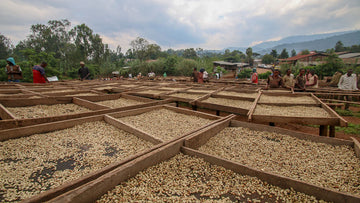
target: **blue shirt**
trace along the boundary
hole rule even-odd
[[[45,71],[44,68],[38,65],[35,65],[33,68],[33,70],[35,70],[39,71],[41,75],[45,75]]]

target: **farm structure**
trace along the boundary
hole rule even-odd
[[[1,84],[0,109],[0,140],[0,167],[2,171],[0,201],[51,202],[180,201],[249,201],[253,202],[300,201],[360,202],[360,191],[357,185],[360,181],[360,144],[356,139],[344,140],[330,137],[334,131],[325,136],[326,126],[346,125],[346,121],[313,93],[269,92],[261,91],[258,86],[243,84],[212,83],[201,86],[185,82],[111,81],[69,81],[42,85],[24,84]],[[270,123],[288,122],[319,125],[323,136],[316,136],[258,123]],[[238,116],[246,118],[247,122],[237,121]],[[316,116],[309,116],[306,112],[309,108]],[[306,113],[300,115],[298,111]]]

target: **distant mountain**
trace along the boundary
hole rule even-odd
[[[323,39],[319,39],[310,41],[279,45],[271,48],[271,49],[263,50],[264,52],[262,53],[268,53],[272,51],[270,50],[272,49],[276,49],[278,53],[282,53],[281,52],[285,47],[289,53],[290,53],[293,48],[297,53],[302,51],[303,50],[307,49],[310,51],[316,50],[317,51],[325,51],[328,49],[334,48],[337,42],[340,41],[342,42],[344,46],[349,46],[356,45],[360,44],[360,31],[356,31],[356,32],[347,33],[347,34],[338,35],[330,37]]]
[[[341,41],[345,46],[349,46],[356,45],[360,44],[360,31],[346,31],[344,32],[337,32],[324,34],[304,35],[293,36],[287,37],[277,41],[273,41],[265,42],[259,44],[252,47],[253,51],[263,55],[267,53],[270,53],[272,49],[276,49],[279,55],[284,48],[290,53],[293,48],[297,53],[305,49],[311,50],[323,51],[335,47],[336,42]],[[248,47],[228,47],[218,52],[223,52],[227,49],[231,50],[229,51],[237,50],[241,51],[245,53]]]

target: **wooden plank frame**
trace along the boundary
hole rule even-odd
[[[246,109],[244,108],[227,106],[216,104],[205,102],[203,101],[210,97],[237,100],[252,101],[252,102],[256,101],[252,98],[245,98],[239,99],[238,97],[234,97],[222,95],[216,95],[210,96],[212,95],[208,95],[194,101],[193,104],[194,104],[198,107],[221,111],[226,112],[242,115],[246,115],[249,111],[251,109]]]
[[[335,111],[323,102],[317,97],[313,94],[311,94],[312,97],[320,103],[322,108],[326,110],[331,116],[336,117],[339,119],[340,125],[341,126],[346,127],[348,124],[346,120],[335,112]]]
[[[108,108],[106,109],[87,112],[75,114],[62,115],[58,116],[51,117],[35,118],[24,119],[0,120],[0,130],[3,129],[7,129],[19,127],[29,126],[44,123],[59,121],[70,119],[85,117],[91,116],[111,113],[121,111],[125,111],[127,110],[140,108],[157,105],[166,104],[172,102],[172,100],[160,100],[162,101],[157,101],[149,102],[144,104],[140,104],[136,105],[117,108],[112,108],[114,109]],[[58,102],[69,103],[69,99],[72,100],[72,98],[68,98],[66,97],[64,98],[60,98],[66,100],[64,101],[59,100],[59,98],[52,102]],[[82,100],[82,104],[88,103],[89,104],[92,102],[85,102],[85,101],[78,98],[79,99],[74,99],[78,101]],[[51,98],[49,99],[53,99],[55,98]]]
[[[186,138],[182,152],[188,155],[198,156],[213,164],[219,165],[244,175],[248,175],[257,177],[264,181],[268,182],[271,184],[284,188],[293,188],[298,191],[315,196],[315,197],[329,201],[342,202],[355,202],[360,200],[360,196],[337,191],[335,190],[318,186],[294,179],[249,167],[230,160],[205,153],[197,151],[196,149],[205,144],[208,140],[226,127],[244,127],[252,130],[274,132],[304,140],[315,142],[328,144],[336,146],[337,145],[345,145],[353,147],[355,151],[360,151],[360,144],[356,145],[354,142],[346,140],[316,136],[312,135],[284,129],[276,127],[269,128],[268,126],[264,125],[237,121],[230,118],[230,120],[224,120],[212,126],[212,128],[205,129]]]
[[[190,148],[182,147],[181,150],[184,154],[197,157],[202,158],[211,164],[218,165],[235,172],[243,175],[247,175],[259,178],[261,180],[273,185],[286,189],[292,188],[297,191],[310,195],[314,196],[319,199],[332,202],[348,202],[354,203],[360,201],[360,196],[350,194],[338,191],[331,189],[318,186],[301,181],[275,174],[252,168],[229,160],[214,156],[194,150]]]
[[[180,148],[183,144],[186,137],[198,131],[198,128],[180,137],[178,137],[173,140],[158,144],[151,148],[138,153],[123,160],[109,165],[97,171],[91,173],[73,181],[68,182],[58,187],[44,192],[23,201],[27,203],[50,201],[51,202],[72,202],[76,200],[76,202],[85,202],[94,201],[103,194],[121,182],[135,175],[140,171],[148,167],[166,160],[174,156],[180,152]],[[228,117],[224,117],[203,126],[200,130],[206,129],[217,123],[230,118]]]
[[[305,106],[321,106],[319,101],[313,97],[311,93],[306,94],[302,94],[294,93],[293,94],[287,93],[274,93],[276,92],[271,93],[267,92],[263,92],[262,96],[263,95],[272,96],[278,96],[295,97],[302,97],[307,96],[311,98],[315,103],[290,103],[272,102],[266,102],[260,101],[261,97],[257,103],[260,104],[272,105],[285,106],[294,106],[298,105]]]
[[[177,91],[177,92],[169,94],[163,95],[160,96],[161,99],[169,99],[169,98],[174,100],[175,101],[183,102],[188,103],[192,102],[200,98],[206,97],[206,96],[211,94],[203,93],[197,93],[182,91]],[[172,94],[176,94],[179,93],[187,94],[198,95],[203,95],[198,98],[194,99],[186,98],[174,96],[172,96]]]

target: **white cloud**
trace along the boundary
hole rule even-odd
[[[30,26],[39,23],[46,24],[48,20],[68,19],[73,26],[84,23],[90,27],[95,33],[99,33],[103,39],[104,43],[108,43],[114,50],[119,44],[125,52],[131,41],[139,36],[166,48],[194,48],[199,47],[209,49],[222,49],[230,46],[241,47],[252,46],[260,42],[292,35],[309,34],[348,30],[360,29],[360,12],[360,0],[348,0],[344,1],[336,0],[253,0],[244,1],[232,0],[178,0],[174,1],[162,0],[116,0],[108,1],[94,0],[90,1],[80,0],[75,1],[65,0],[0,0],[0,32],[14,41],[24,40],[29,33]]]

